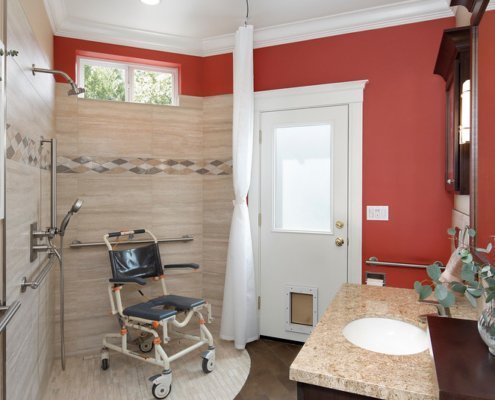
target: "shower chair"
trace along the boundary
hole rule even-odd
[[[108,291],[112,313],[118,316],[121,332],[106,334],[103,339],[103,347],[101,357],[101,369],[106,370],[109,366],[109,349],[164,368],[162,373],[151,377],[153,397],[163,399],[170,395],[172,382],[171,362],[205,345],[209,347],[201,354],[203,373],[210,373],[215,367],[215,348],[213,338],[206,326],[206,322],[211,323],[211,305],[204,300],[168,294],[165,282],[164,270],[173,269],[196,269],[200,267],[196,264],[180,264],[162,265],[157,238],[153,233],[145,229],[109,233],[104,235],[104,240],[109,252],[112,276],[109,280]],[[160,282],[163,295],[139,304],[124,307],[121,292],[124,285],[133,284],[142,286],[147,284],[147,278]],[[126,236],[130,239],[139,234],[148,234],[152,239],[151,243],[139,247],[117,250],[119,237]],[[197,342],[172,355],[168,355],[162,345],[170,342],[171,337],[187,339]],[[184,328],[195,315],[199,324],[199,336],[179,332],[174,328]],[[140,351],[131,350],[128,346],[132,342],[127,328],[132,328],[140,333],[135,342]],[[204,309],[207,313],[207,321],[201,314]],[[154,349],[154,356],[147,355]],[[183,315],[182,321],[178,319],[179,315]],[[110,238],[116,239],[110,242]]]

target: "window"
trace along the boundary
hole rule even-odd
[[[162,105],[178,105],[178,70],[174,68],[157,67],[151,66],[84,58],[79,58],[78,63],[79,81],[81,86],[85,88],[85,92],[82,96],[87,99],[110,100]]]
[[[332,152],[332,141],[331,126],[327,124],[316,125],[281,127],[274,128],[274,136],[274,231],[287,231],[325,233],[331,233],[332,219],[332,165],[333,161]]]

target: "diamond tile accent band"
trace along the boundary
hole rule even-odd
[[[93,157],[81,155],[79,156],[59,156],[57,160],[57,173],[88,173],[111,174],[123,174],[154,175],[158,174],[179,175],[197,174],[204,175],[232,175],[232,160],[200,160],[172,159],[121,157]]]
[[[42,146],[40,142],[33,139],[16,131],[12,126],[8,125],[7,127],[6,150],[7,159],[11,160],[33,167],[44,169],[50,169],[50,151],[49,146]]]

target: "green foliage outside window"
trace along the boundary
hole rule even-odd
[[[134,92],[133,101],[141,103],[166,105],[172,103],[172,75],[167,73],[135,69],[134,72]]]
[[[85,64],[83,69],[84,75],[84,86],[86,91],[84,97],[88,99],[126,101],[126,92],[125,69],[116,67],[91,65]],[[172,104],[173,98],[173,78],[172,74],[165,72],[133,69],[133,81],[131,99],[135,102],[149,104],[167,105]]]
[[[111,100],[125,101],[125,75],[124,70],[116,68],[84,65],[84,82],[85,92],[84,97],[88,99]]]

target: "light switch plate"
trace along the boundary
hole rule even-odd
[[[388,221],[389,219],[389,207],[387,206],[367,206],[367,220]]]

